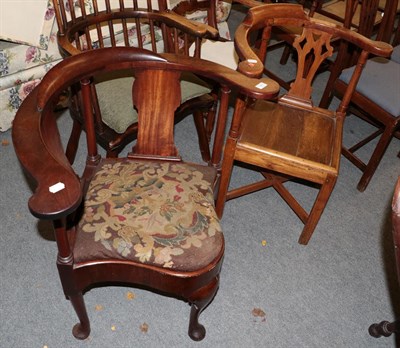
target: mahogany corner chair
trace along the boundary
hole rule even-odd
[[[393,47],[386,43],[373,41],[345,28],[326,22],[310,18],[305,14],[302,6],[294,4],[266,4],[249,9],[246,18],[238,28],[235,37],[235,46],[241,61],[238,69],[249,76],[257,77],[263,75],[264,63],[268,66],[268,48],[270,36],[274,26],[296,28],[302,33],[293,40],[293,47],[297,52],[297,75],[288,92],[279,97],[277,101],[243,101],[234,114],[224,152],[221,181],[216,204],[217,213],[221,217],[227,200],[270,187],[274,188],[305,224],[298,243],[304,244],[308,243],[330,197],[338,176],[341,152],[343,123],[349,102],[369,53],[389,57]],[[333,54],[331,38],[338,38],[361,48],[362,52],[351,80],[340,105],[335,111],[314,106],[312,99],[312,82],[321,63]],[[235,161],[250,166],[264,176],[262,181],[234,189],[229,189],[230,179]],[[283,184],[292,180],[316,187],[318,191],[315,201],[308,213]],[[251,41],[252,33],[262,31],[261,43],[256,49]],[[337,58],[340,61],[340,51]]]
[[[54,0],[55,13],[59,29],[57,37],[59,48],[64,57],[79,54],[84,51],[101,48],[122,46],[144,48],[157,53],[173,53],[185,55],[201,56],[201,42],[203,38],[218,38],[218,30],[210,26],[183,18],[184,11],[193,12],[199,4],[195,1],[184,7],[185,2],[180,2],[178,14],[167,9],[167,0],[148,1],[144,0],[77,0]],[[135,140],[137,133],[137,112],[123,101],[128,98],[133,77],[122,72],[120,78],[116,79],[107,75],[101,76],[91,85],[92,93],[98,101],[93,104],[95,119],[95,131],[98,143],[106,150],[108,157],[117,157],[127,144]],[[185,116],[193,114],[198,136],[200,151],[205,162],[210,160],[209,142],[214,125],[216,93],[208,82],[200,79],[192,74],[188,73],[182,80],[183,87],[181,104],[175,113],[177,122]],[[73,163],[78,143],[83,127],[81,97],[75,93],[74,86],[71,86],[71,96],[70,111],[74,124],[67,149],[67,157]],[[208,17],[215,16],[215,4],[211,1],[203,1],[200,8],[208,11]],[[114,109],[119,109],[120,116],[114,116]]]
[[[189,335],[195,341],[205,337],[205,328],[198,321],[199,314],[212,300],[218,288],[220,272],[224,253],[224,239],[214,207],[214,189],[217,184],[229,99],[231,91],[253,98],[270,98],[276,96],[279,87],[274,81],[263,79],[268,87],[260,89],[256,86],[261,80],[249,78],[237,72],[214,63],[199,59],[171,54],[157,54],[141,49],[120,47],[93,50],[67,58],[48,72],[40,84],[24,101],[15,118],[12,135],[16,153],[24,168],[37,181],[37,187],[29,201],[30,212],[38,218],[52,220],[58,249],[57,265],[65,296],[71,301],[80,321],[73,327],[73,336],[83,340],[90,334],[90,325],[83,298],[83,292],[98,284],[117,283],[137,285],[186,300],[191,304]],[[96,101],[91,92],[91,79],[104,72],[116,72],[128,69],[133,70],[135,74],[130,101],[138,109],[138,139],[126,158],[101,158],[97,150],[93,105]],[[184,72],[191,72],[222,86],[211,160],[208,165],[184,162],[180,156],[174,142],[174,125],[175,111],[180,105],[181,92],[180,77]],[[82,99],[84,124],[87,144],[80,154],[88,153],[85,167],[82,176],[75,172],[65,154],[60,138],[63,129],[58,130],[54,108],[58,95],[71,86],[79,87]]]

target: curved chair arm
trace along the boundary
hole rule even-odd
[[[235,88],[242,94],[249,97],[257,99],[272,99],[277,97],[280,88],[277,82],[269,78],[261,78],[261,79],[249,77],[229,68],[213,62],[196,58],[186,56],[169,54],[165,53],[159,55],[168,58],[168,62],[175,62],[186,66],[185,70],[190,71],[201,76],[207,77],[217,82],[222,85],[226,85],[231,88]]]
[[[103,68],[107,65],[118,64],[126,64],[126,68],[138,68],[141,64],[148,66],[149,61],[175,63],[175,65],[171,65],[167,68],[171,70],[189,71],[196,74],[210,78],[223,85],[239,89],[239,92],[247,96],[258,99],[270,99],[276,97],[279,91],[279,84],[270,78],[255,79],[244,76],[238,72],[213,62],[187,56],[171,54],[156,54],[146,50],[128,47],[116,47],[88,51],[83,55],[78,55],[72,60],[68,58],[57,65],[57,69],[52,69],[48,72],[43,81],[38,87],[39,91],[37,99],[37,105],[42,110],[50,96],[56,94],[60,93],[73,82],[78,82],[82,79],[93,75],[93,73]],[[63,79],[57,78],[59,71],[63,71]],[[264,85],[259,85],[261,81]]]
[[[186,29],[191,35],[199,37],[204,37],[217,39],[219,34],[217,29],[209,25],[203,23],[190,20],[185,17],[179,15],[169,10],[164,13],[159,14],[167,18],[166,24],[177,27],[178,29],[182,30]]]
[[[389,57],[393,49],[390,44],[380,41],[373,41],[351,30],[331,23],[311,18],[306,15],[301,5],[291,4],[267,4],[250,8],[244,20],[239,26],[235,34],[235,45],[237,53],[241,61],[239,64],[239,71],[250,77],[257,77],[262,75],[265,63],[261,60],[250,46],[248,40],[250,33],[268,26],[290,25],[290,24],[298,26],[303,21],[309,21],[308,25],[316,29],[323,28],[332,30],[332,34],[337,32],[343,38],[349,42],[359,47],[363,50],[371,54],[384,57]],[[284,17],[290,18],[290,22]]]
[[[274,16],[281,17],[288,14],[288,7],[289,5],[291,10],[290,14],[291,18],[296,18],[303,19],[307,18],[304,13],[303,7],[299,5],[290,4],[263,4],[249,9],[245,18],[236,30],[234,40],[236,52],[239,56],[240,62],[237,70],[249,77],[258,77],[262,76],[264,69],[264,63],[249,45],[249,36],[251,32],[262,29],[266,26],[266,19],[268,18],[272,19]],[[268,9],[271,5],[273,7],[273,11],[269,12]]]
[[[55,120],[47,118],[46,127],[42,123],[42,117],[43,111],[39,111],[37,107],[38,87],[25,99],[18,112],[18,115],[13,122],[12,135],[16,153],[21,163],[27,172],[34,178],[37,183],[37,187],[28,204],[29,208],[33,215],[41,219],[57,219],[65,216],[76,210],[82,199],[81,186],[80,181],[70,165],[63,152]],[[50,191],[56,191],[58,182],[62,189],[57,192]],[[47,144],[43,139],[49,137]],[[49,145],[51,142],[51,151]],[[46,162],[46,166],[42,165]]]
[[[23,103],[16,116],[13,129],[13,139],[16,153],[25,169],[34,177],[38,184],[35,192],[29,201],[29,208],[34,216],[44,219],[55,219],[63,217],[75,210],[79,205],[82,199],[80,180],[67,160],[62,147],[53,111],[53,100],[70,85],[91,76],[96,72],[108,70],[112,70],[114,65],[120,68],[148,68],[153,64],[155,68],[165,68],[170,70],[187,71],[210,78],[249,97],[260,99],[270,99],[277,96],[280,87],[275,81],[268,79],[251,79],[235,71],[215,63],[185,56],[170,54],[155,54],[146,50],[127,47],[115,47],[88,51],[72,57],[68,57],[48,72],[41,82]],[[59,181],[64,186],[60,191],[50,192]]]
[[[219,34],[218,30],[208,25],[198,22],[192,21],[169,10],[161,12],[155,11],[151,12],[136,10],[129,11],[127,8],[122,12],[118,11],[108,12],[101,12],[97,14],[88,15],[83,19],[77,19],[75,23],[68,22],[65,31],[58,31],[58,43],[60,51],[65,55],[74,55],[82,52],[73,43],[75,39],[75,35],[80,32],[84,32],[88,27],[92,27],[97,24],[113,20],[121,19],[139,19],[144,18],[166,24],[169,28],[175,28],[192,36],[200,39],[207,38],[216,39]]]

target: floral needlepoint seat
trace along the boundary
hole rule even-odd
[[[210,259],[216,258],[223,244],[223,238],[219,222],[214,209],[212,186],[214,179],[214,171],[208,167],[202,167],[201,171],[194,166],[183,163],[121,160],[117,162],[105,160],[96,173],[89,187],[85,202],[85,211],[79,225],[79,231],[73,253],[77,263],[90,261],[94,255],[97,260],[100,255],[106,259],[123,259],[175,269],[181,271],[194,271],[207,265]],[[88,255],[87,250],[92,251]]]

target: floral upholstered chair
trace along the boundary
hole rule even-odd
[[[56,34],[57,28],[52,1],[47,0],[30,2],[17,2],[5,1],[1,3],[0,20],[1,24],[0,35],[0,131],[6,131],[11,127],[15,114],[22,102],[29,93],[40,81],[47,71],[62,59],[57,46]]]

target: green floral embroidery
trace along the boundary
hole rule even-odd
[[[187,250],[193,247],[198,248],[203,245],[203,241],[221,232],[219,222],[213,206],[213,194],[209,183],[205,181],[201,172],[186,164],[180,163],[172,163],[134,162],[126,160],[110,164],[104,164],[94,177],[90,185],[85,202],[85,213],[81,220],[80,225],[83,233],[92,233],[95,241],[100,243],[108,250],[116,251],[119,255],[145,263],[151,262],[159,264],[165,267],[174,267],[174,256],[182,255]]]

